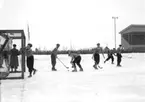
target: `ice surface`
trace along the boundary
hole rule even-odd
[[[38,71],[35,76],[31,78],[27,78],[28,74],[27,72],[25,75],[26,79],[22,80],[2,80],[1,89],[1,100],[0,102],[145,102],[145,67],[144,69],[145,63],[145,54],[141,53],[138,53],[134,54],[124,54],[123,56],[122,63],[122,67],[116,67],[116,57],[115,58],[115,64],[113,65],[112,66],[111,61],[106,62],[105,65],[103,62],[104,60],[101,55],[101,61],[100,65],[103,66],[103,69],[95,70],[92,67],[94,63],[92,59],[92,55],[82,55],[82,61],[81,63],[84,69],[84,72],[73,72],[67,71],[67,70],[57,59],[57,63],[56,68],[59,70],[56,72],[52,72],[51,69],[51,65],[50,56],[43,55],[41,56],[35,56],[35,68],[39,70]],[[70,59],[68,56],[64,55],[58,55],[58,56],[65,65],[70,67]]]

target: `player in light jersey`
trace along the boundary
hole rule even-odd
[[[81,58],[80,54],[76,53],[72,53],[70,51],[68,55],[72,58],[71,59],[72,68],[73,68],[75,69],[71,72],[77,72],[76,63],[80,69],[80,71],[83,71],[83,69],[80,63],[81,62]]]
[[[37,70],[34,68],[34,57],[33,52],[31,48],[32,48],[32,44],[28,43],[30,44],[27,44],[27,46],[25,50],[25,51],[27,58],[27,65],[29,72],[29,76],[27,77],[32,77],[32,71],[34,76],[34,74],[35,74]]]
[[[51,61],[52,67],[52,71],[57,71],[57,69],[55,69],[56,61],[58,49],[60,46],[60,44],[56,44],[56,46],[53,50],[51,54]]]
[[[92,58],[93,58],[95,63],[94,63],[93,67],[96,69],[101,68],[99,69],[103,68],[99,66],[100,58],[100,54],[98,53],[102,53],[103,58],[105,59],[104,52],[103,54],[103,49],[104,48],[100,47],[100,43],[98,43],[97,46],[94,51]]]
[[[122,45],[118,45],[120,46],[117,48],[117,54],[116,52],[117,60],[117,66],[120,67],[121,67],[121,63],[120,65],[122,57],[121,53],[123,49]]]
[[[112,55],[115,55],[113,50],[112,49],[108,49],[107,52],[108,57],[107,58],[104,62],[105,64],[106,62],[107,61],[111,59],[113,65],[114,63],[114,56]]]

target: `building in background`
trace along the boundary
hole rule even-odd
[[[120,33],[121,35],[121,43],[124,48],[124,50],[135,51],[139,52],[141,51],[145,51],[145,25],[131,25],[121,31]]]

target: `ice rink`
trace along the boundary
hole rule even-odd
[[[23,80],[2,80],[1,89],[1,93],[0,102],[145,102],[145,54],[143,53],[136,53],[132,54],[123,54],[122,63],[122,67],[116,67],[116,56],[115,59],[115,64],[111,65],[111,61],[106,62],[105,65],[103,62],[104,60],[101,55],[101,60],[100,65],[103,66],[103,69],[96,70],[92,67],[94,63],[92,59],[92,55],[81,55],[82,57],[82,61],[81,63],[84,70],[84,72],[72,72],[68,71],[57,59],[57,63],[56,67],[58,71],[56,72],[52,72],[51,69],[50,56],[48,55],[35,55],[35,68],[39,71],[31,78],[27,78],[28,74],[27,72],[25,75],[25,79]],[[68,66],[70,67],[70,58],[66,55],[58,55],[58,56],[61,60],[63,62]],[[105,57],[107,57],[106,54]]]

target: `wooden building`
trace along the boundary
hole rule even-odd
[[[121,31],[120,33],[121,35],[121,43],[125,50],[138,51],[145,51],[145,25],[131,25]]]

